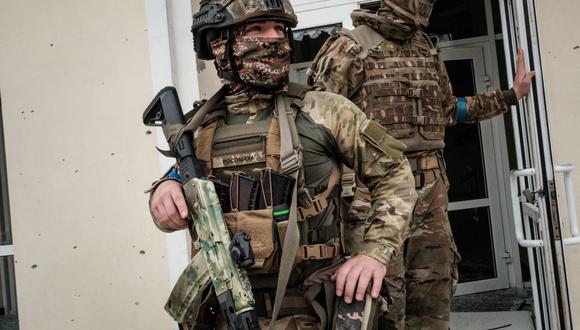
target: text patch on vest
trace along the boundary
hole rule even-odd
[[[262,163],[266,161],[266,159],[264,151],[257,151],[255,152],[239,153],[219,156],[215,156],[212,160],[212,168],[218,168],[231,167],[247,165],[252,164]]]

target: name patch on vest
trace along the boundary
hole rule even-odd
[[[260,163],[266,161],[265,153],[262,150],[257,152],[240,153],[234,154],[214,157],[212,160],[212,164],[213,168],[217,168],[232,167],[250,164]]]

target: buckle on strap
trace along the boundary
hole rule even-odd
[[[428,118],[425,116],[418,116],[414,115],[411,120],[413,125],[423,126],[426,125],[427,121]]]
[[[294,149],[292,153],[288,155],[282,156],[284,155],[279,155],[281,156],[280,161],[281,168],[283,173],[286,174],[292,173],[297,171],[302,167],[301,150],[299,149]]]
[[[407,88],[407,93],[406,93],[408,97],[413,98],[420,98],[422,93],[421,89],[417,89],[409,88],[408,90]]]
[[[316,195],[312,200],[312,207],[307,208],[303,207],[298,207],[298,216],[301,221],[305,220],[314,216],[316,216],[323,212],[327,208],[328,204],[327,199],[320,195]]]
[[[344,198],[347,197],[353,197],[355,193],[356,187],[355,173],[346,173],[342,175],[341,180],[341,188],[342,188],[341,192],[340,197]]]
[[[420,158],[420,169],[424,170],[435,169],[439,168],[439,161],[437,156],[435,155],[431,155],[429,156]]]
[[[415,181],[415,188],[417,189],[421,188],[425,186],[425,172],[418,170],[420,171],[413,171],[413,173]]]
[[[339,249],[338,244],[322,244],[304,245],[300,247],[299,253],[301,254],[300,257],[303,260],[318,260],[329,259],[339,255]]]

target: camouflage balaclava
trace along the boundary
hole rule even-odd
[[[429,20],[435,1],[436,0],[381,0],[381,5],[378,14],[387,18],[397,20],[402,23],[410,25],[414,25],[416,29],[420,30],[425,28],[429,25]]]
[[[244,29],[244,25],[234,28],[234,36],[231,48],[232,61],[227,58],[227,43],[222,39],[217,39],[211,42],[211,48],[219,71],[226,72],[230,72],[224,77],[234,77],[229,79],[224,79],[224,83],[228,84],[234,90],[239,90],[247,87],[264,91],[274,91],[282,88],[287,84],[291,58],[291,49],[288,37],[272,38],[265,37],[245,36]],[[238,74],[230,74],[235,71]]]
[[[431,13],[435,0],[381,0],[381,5],[379,9],[376,13],[362,9],[353,11],[351,15],[354,26],[365,24],[382,34],[385,38],[405,41],[413,38],[417,31],[425,28],[428,24]]]

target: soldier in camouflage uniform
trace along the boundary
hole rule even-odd
[[[278,100],[287,100],[300,141],[303,167],[298,176],[298,202],[300,245],[276,325],[276,329],[318,329],[370,327],[373,314],[362,312],[334,315],[335,306],[378,299],[387,265],[401,246],[416,199],[413,178],[409,164],[403,154],[404,146],[386,133],[383,127],[371,120],[354,104],[342,96],[288,83],[290,61],[289,28],[296,26],[296,17],[288,0],[262,1],[202,0],[200,14],[194,16],[193,32],[198,59],[215,59],[216,68],[225,85],[196,133],[196,157],[203,161],[205,174],[228,182],[232,173],[255,175],[265,168],[281,171],[281,111],[278,107]],[[278,263],[285,236],[284,220],[272,227],[272,209],[246,211],[235,211],[223,215],[231,232],[244,225],[250,234],[257,263],[248,270],[258,313],[262,326],[271,316],[278,271],[285,266]],[[349,258],[345,260],[342,247],[340,209],[338,198],[341,164],[351,167],[370,191],[371,213],[365,233],[357,238],[357,249],[351,249]],[[155,223],[162,231],[170,232],[187,228],[187,208],[179,180],[179,171],[174,170],[153,185],[150,208]],[[193,292],[181,292],[181,295],[193,295],[194,306],[187,306],[188,314],[180,325],[182,329],[224,327],[224,320],[216,314],[215,297],[211,293],[209,281],[194,246],[192,271],[188,275],[188,281],[197,283]],[[167,304],[168,311],[182,308]],[[212,22],[203,21],[216,16],[220,18]],[[204,10],[212,12],[204,16]]]
[[[428,24],[434,0],[382,0],[380,9],[376,13],[365,10],[355,10],[351,16],[355,29],[351,31],[344,30],[329,38],[316,57],[309,71],[309,83],[319,90],[331,91],[349,98],[371,118],[381,123],[388,133],[407,146],[405,153],[414,171],[418,199],[404,252],[393,259],[387,269],[387,283],[394,302],[390,307],[387,318],[380,321],[382,328],[397,329],[449,329],[450,301],[458,282],[457,264],[460,259],[453,237],[447,215],[448,201],[447,195],[448,185],[443,157],[445,127],[459,123],[475,123],[504,113],[522,97],[528,94],[533,72],[526,73],[521,50],[518,59],[518,68],[513,88],[507,91],[498,90],[470,97],[455,97],[441,56],[427,35],[422,31]],[[349,214],[349,226],[357,227],[360,234],[364,233],[366,217],[369,213],[368,193],[363,185],[359,184]],[[347,238],[347,242],[356,247],[357,237]],[[355,227],[346,233],[358,232]]]

